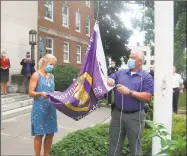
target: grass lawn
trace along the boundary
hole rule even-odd
[[[187,90],[185,89],[184,93],[179,95],[178,108],[182,110],[186,110],[186,104],[187,106],[186,98],[186,94]]]

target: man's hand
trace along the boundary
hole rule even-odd
[[[108,86],[113,87],[115,84],[115,80],[111,78],[108,78],[107,82]]]
[[[182,89],[178,92],[183,93],[184,93],[183,89]]]
[[[117,84],[116,88],[117,86],[117,91],[121,93],[122,94],[129,94],[129,89],[127,87],[120,84]]]

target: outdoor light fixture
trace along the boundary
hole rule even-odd
[[[30,30],[29,33],[29,43],[31,46],[31,60],[34,60],[35,56],[34,55],[34,45],[36,45],[36,38],[37,32],[34,30]]]

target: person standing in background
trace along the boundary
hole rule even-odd
[[[154,68],[152,66],[150,69],[150,73],[149,73],[153,78],[154,80]]]
[[[183,80],[180,74],[176,73],[176,68],[174,65],[173,70],[173,75],[174,73],[173,78],[173,112],[177,114],[178,110],[178,105],[179,93],[183,93],[184,87]]]
[[[26,93],[28,93],[29,82],[32,74],[35,72],[34,65],[35,67],[35,61],[33,60],[31,60],[30,56],[30,52],[27,52],[26,54],[26,58],[21,60],[23,61],[20,62],[20,63],[22,66],[21,74],[24,76],[24,81]]]
[[[0,73],[1,71],[1,94],[7,94],[7,83],[9,80],[9,74],[10,62],[9,58],[6,57],[6,51],[2,51],[1,58]]]
[[[111,67],[108,68],[108,75],[114,74],[114,73],[118,71],[118,67],[117,69],[115,61],[111,61]],[[108,98],[107,96],[108,102],[108,104],[112,104],[112,96],[113,90],[112,90],[108,92]]]

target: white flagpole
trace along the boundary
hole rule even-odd
[[[171,133],[172,121],[172,96],[173,92],[172,88],[173,66],[174,43],[174,21],[173,23],[174,15],[174,6],[173,1],[155,1],[155,78],[154,87],[155,85],[154,92],[154,122],[157,123],[163,123],[167,129],[169,133],[170,135]],[[154,155],[158,154],[161,150],[161,144],[160,139],[155,137],[154,139],[153,137],[152,151],[152,155]],[[172,136],[168,136],[169,140]]]

